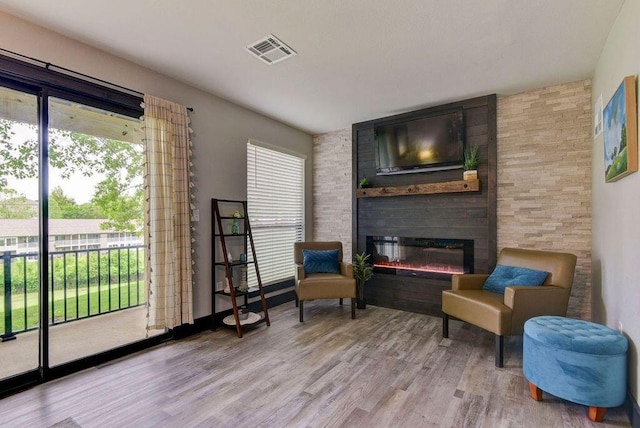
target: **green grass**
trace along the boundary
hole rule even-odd
[[[627,148],[625,147],[618,155],[607,172],[606,176],[606,180],[610,180],[618,175],[623,172],[627,171]]]
[[[78,288],[77,297],[75,288],[67,291],[66,300],[63,290],[54,290],[54,318],[55,322],[65,321],[65,299],[66,301],[66,319],[70,320],[95,314],[109,312],[109,302],[111,302],[111,310],[132,306],[146,301],[145,287],[143,281],[122,284],[119,294],[117,284],[113,285],[108,290],[106,285],[102,285],[99,293],[97,286]],[[15,292],[12,296],[12,331],[19,331],[38,326],[39,320],[39,293],[31,292],[26,294],[26,304],[27,320],[25,329],[25,294]],[[4,334],[5,328],[4,320],[5,314],[4,297],[0,295],[0,334]],[[49,323],[51,323],[51,296],[50,294],[49,315]]]

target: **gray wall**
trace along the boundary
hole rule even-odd
[[[227,101],[130,62],[29,23],[11,15],[0,13],[0,38],[3,48],[61,66],[101,79],[189,106],[194,108],[191,118],[195,183],[195,203],[200,212],[200,222],[196,224],[195,241],[196,274],[194,286],[194,314],[196,318],[211,314],[210,293],[211,272],[210,263],[211,252],[210,201],[211,197],[234,199],[246,199],[246,142],[249,138],[269,143],[306,156],[305,172],[306,204],[306,235],[309,240],[312,235],[312,165],[313,159],[312,136]]]
[[[637,264],[640,259],[640,228],[637,215],[640,210],[640,173],[635,173],[612,183],[605,183],[604,170],[603,135],[593,140],[593,169],[592,173],[593,189],[593,259],[593,314],[594,320],[623,331],[630,341],[629,362],[629,379],[630,389],[637,403],[639,378],[638,369],[638,344],[640,340],[640,317],[637,312],[640,301],[640,271]],[[640,51],[637,46],[640,39],[640,1],[626,0],[611,30],[594,73],[592,92],[592,106],[601,94],[605,106],[625,76],[637,76],[640,69]]]

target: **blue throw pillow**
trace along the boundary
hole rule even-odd
[[[319,273],[340,273],[338,256],[340,251],[336,249],[334,250],[303,250],[303,266],[306,274]]]
[[[549,273],[548,272],[520,267],[502,265],[498,264],[493,272],[485,282],[482,289],[504,294],[506,286],[539,286],[544,283]]]

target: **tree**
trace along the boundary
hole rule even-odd
[[[63,205],[53,206],[51,211],[64,217],[53,218],[80,218],[79,215],[88,215],[94,218],[103,214],[107,216],[107,224],[124,228],[118,230],[140,230],[142,226],[142,216],[143,196],[141,179],[143,155],[142,145],[74,132],[50,129],[49,136],[49,160],[51,167],[58,169],[62,178],[68,178],[75,173],[79,173],[86,177],[101,175],[106,177],[98,183],[93,205],[78,205],[63,194],[57,195],[51,194],[51,198],[58,198],[55,203]],[[38,141],[33,139],[18,142],[14,141],[15,133],[12,129],[15,122],[0,118],[0,191],[7,188],[6,176],[21,179],[38,178]],[[133,207],[141,207],[136,212]],[[35,130],[36,125],[29,125]]]
[[[620,151],[622,151],[627,145],[627,138],[626,125],[624,122],[622,125],[620,139]]]
[[[131,231],[132,232],[142,230],[143,194],[143,190],[137,187],[131,196],[127,195],[127,190],[126,185],[112,178],[108,178],[98,184],[95,195],[92,201],[101,211],[105,213],[108,220],[100,225],[103,230]]]
[[[58,186],[53,189],[50,194],[49,199],[49,214],[50,218],[58,219],[65,218],[65,213],[69,211],[72,207],[77,205],[73,199],[64,194],[62,188]]]
[[[23,195],[12,189],[0,189],[0,219],[25,219],[37,217],[37,211],[33,206],[28,204],[27,198]]]
[[[56,219],[87,219],[108,218],[101,212],[100,208],[92,203],[78,205],[74,199],[64,194],[63,190],[60,186],[56,186],[50,193],[49,202],[49,217]]]

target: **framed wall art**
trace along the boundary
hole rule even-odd
[[[594,107],[593,117],[594,119],[594,138],[595,138],[602,134],[603,130],[603,104],[602,93],[598,98]]]
[[[622,82],[603,111],[604,131],[604,146],[605,182],[611,182],[616,181],[638,170],[637,112],[635,76],[627,76]]]

